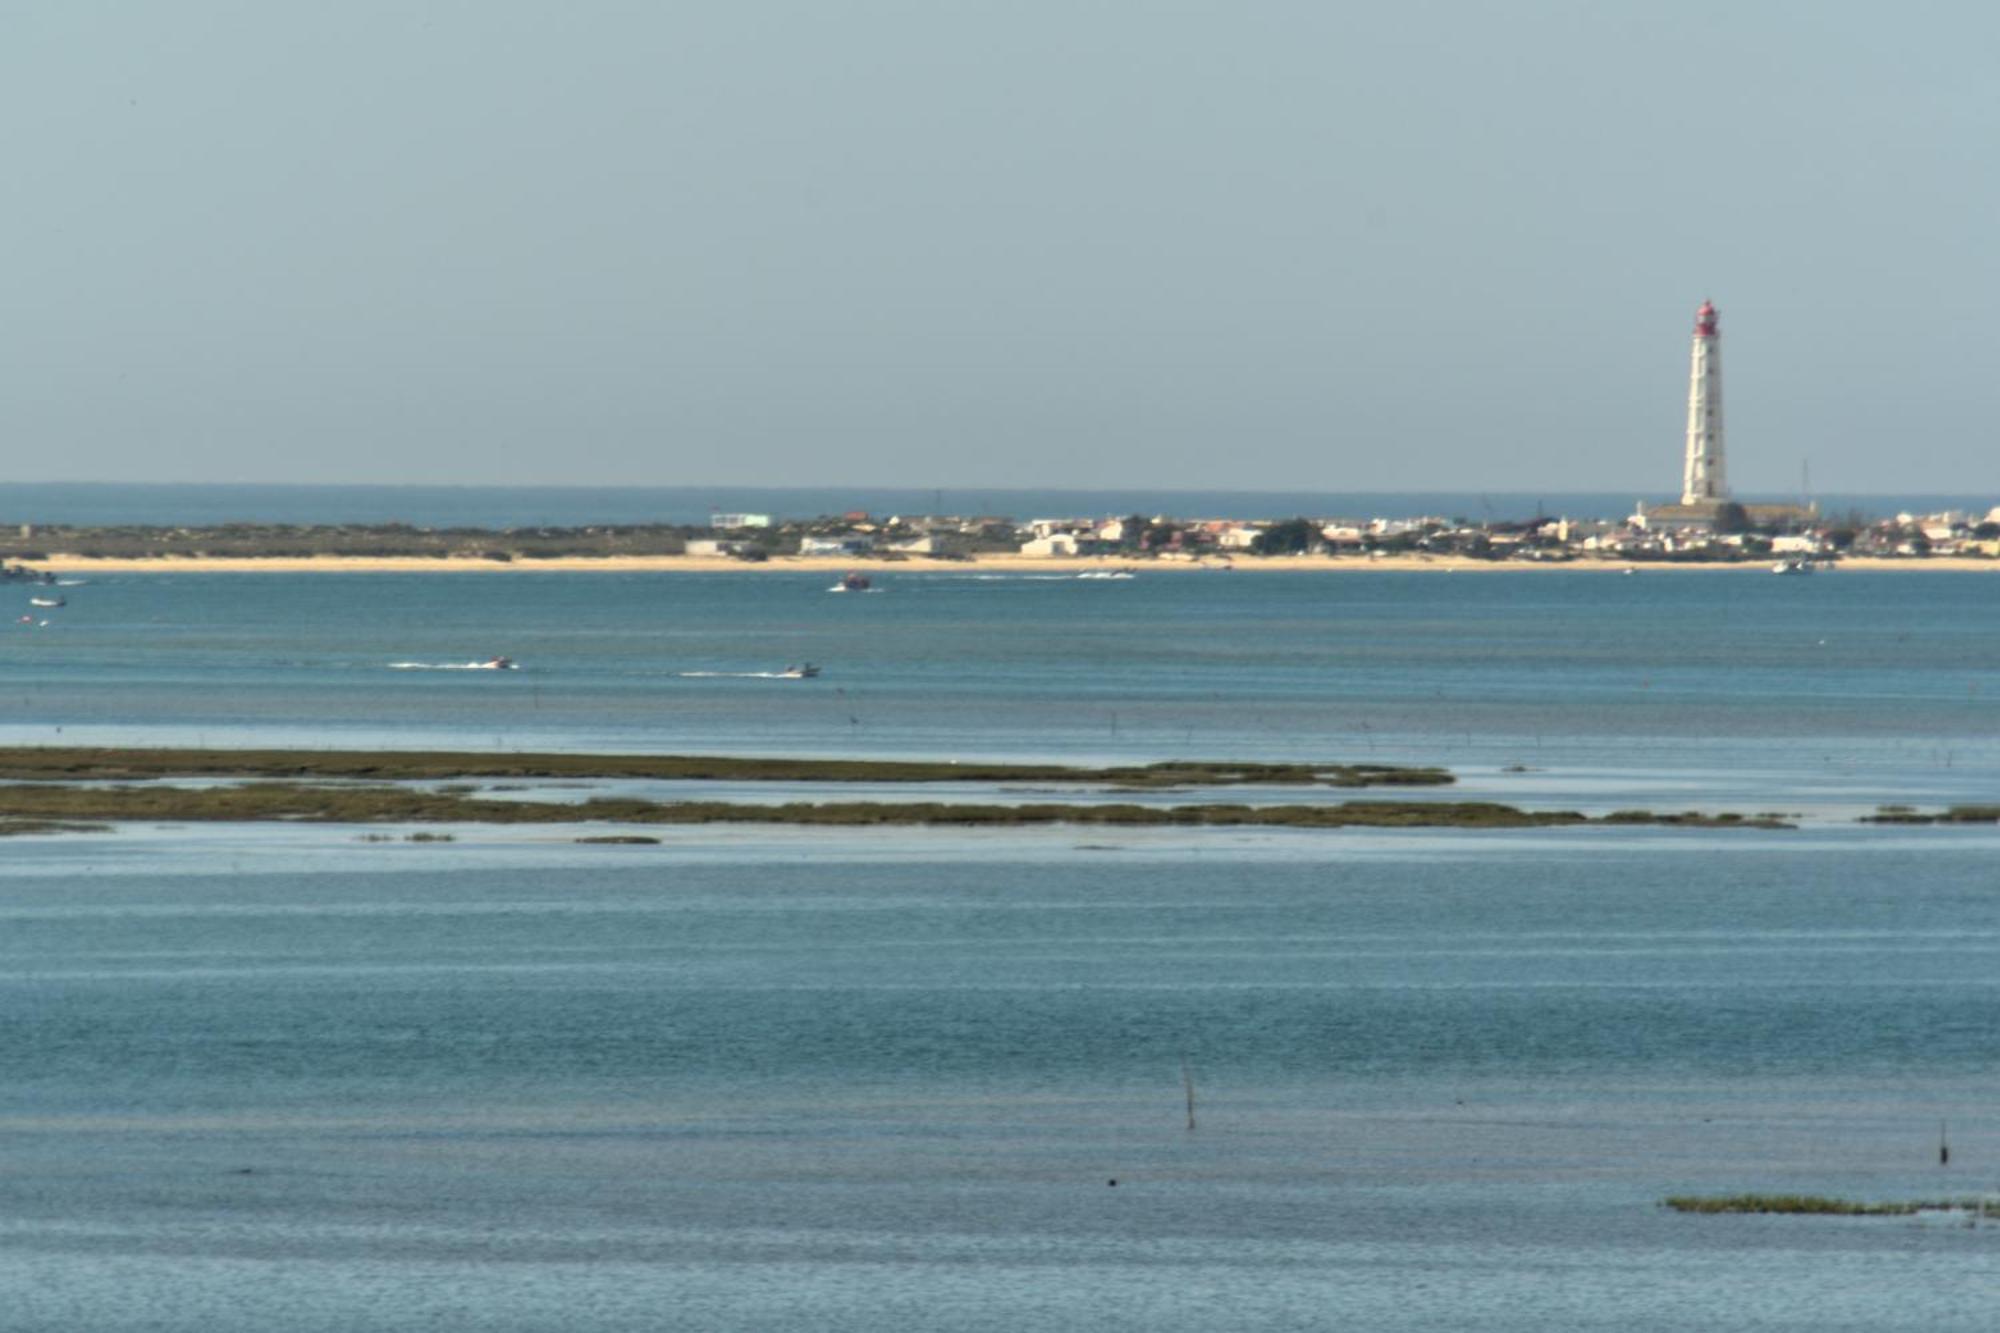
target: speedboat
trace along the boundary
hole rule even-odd
[[[1815,571],[1815,564],[1810,560],[1794,558],[1777,562],[1772,566],[1771,573],[1782,575],[1808,575]]]
[[[517,665],[511,658],[504,656],[496,656],[484,662],[473,664],[476,669],[507,670],[517,669]]]
[[[819,676],[821,667],[810,663],[788,666],[782,672],[777,673],[781,678],[790,679],[811,679]]]
[[[858,572],[850,571],[830,590],[850,592],[869,591],[872,587],[872,582],[868,575]]]
[[[40,607],[61,607],[66,606],[66,598],[59,595],[53,598],[43,597],[33,597],[29,599],[30,605]]]

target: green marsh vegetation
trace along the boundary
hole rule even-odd
[[[111,831],[110,825],[103,823],[16,817],[0,815],[0,837],[39,834],[103,832]]]
[[[855,827],[882,826],[998,827],[1065,824],[1133,827],[1396,828],[1514,829],[1638,823],[1710,827],[1789,827],[1776,821],[1718,816],[1620,814],[1616,820],[1594,820],[1575,811],[1531,811],[1492,802],[1356,800],[1320,805],[1266,805],[1207,803],[1167,806],[1046,802],[1016,805],[933,801],[843,801],[760,804],[701,800],[657,801],[628,797],[597,797],[574,803],[497,800],[469,794],[408,786],[259,781],[239,785],[183,787],[163,783],[102,785],[41,782],[0,785],[0,820],[115,821],[541,824],[591,822],[650,825],[749,824]]]
[[[1613,825],[1643,825],[1709,828],[1726,827],[1747,827],[1771,829],[1796,827],[1783,815],[1772,811],[1750,815],[1731,812],[1707,813],[1696,811],[1661,813],[1644,810],[1619,810],[1603,816],[1598,822]]]
[[[1776,829],[1794,827],[1780,815],[1626,810],[1598,818],[1567,810],[1542,811],[1483,801],[1360,799],[1331,804],[1191,803],[1171,806],[1060,800],[1065,783],[1113,793],[1176,790],[1201,786],[1438,787],[1455,781],[1446,769],[1365,764],[1186,761],[1096,768],[1062,765],[671,756],[438,752],[0,747],[0,821],[45,832],[82,821],[122,821],[539,824],[587,822],[665,825],[740,824],[993,827],[1045,825],[1508,829],[1598,825]],[[796,801],[774,804],[597,796],[577,802],[500,800],[491,794],[528,786],[575,787],[605,779],[915,784],[1044,784],[1026,789],[1058,798],[1019,804],[941,801]],[[414,834],[409,840],[446,840],[449,836]],[[180,786],[176,779],[215,785]]]
[[[1980,1217],[2000,1214],[2000,1205],[1985,1199],[1870,1203],[1810,1195],[1770,1194],[1744,1194],[1724,1196],[1672,1196],[1663,1201],[1664,1206],[1678,1212],[1701,1214],[1739,1214],[1865,1217],[1908,1216],[1929,1212],[1964,1211]]]
[[[1957,824],[2000,824],[2000,806],[1988,805],[1963,805],[1947,807],[1944,811],[1925,813],[1907,805],[1881,805],[1873,815],[1861,816],[1862,822],[1870,823],[1916,825]]]
[[[128,780],[205,777],[465,782],[470,779],[632,778],[670,780],[935,783],[1029,781],[1103,784],[1141,789],[1204,785],[1285,785],[1349,787],[1450,785],[1453,775],[1441,768],[1339,763],[1287,764],[1187,761],[1097,768],[1050,764],[670,756],[452,752],[0,747],[0,780]]]

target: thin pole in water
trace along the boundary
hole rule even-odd
[[[1181,1061],[1187,1112],[1187,1130],[1192,1131],[1196,1129],[1195,1091],[1189,1064],[1184,1054]]]
[[[1946,1122],[1941,1119],[1940,1124],[1939,1151],[1939,1166],[1949,1166],[1950,1151],[1946,1134]]]

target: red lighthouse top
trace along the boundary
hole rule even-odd
[[[1717,334],[1718,316],[1712,302],[1704,301],[1697,311],[1695,326],[1695,333],[1699,336],[1712,337]]]

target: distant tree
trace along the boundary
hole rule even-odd
[[[1258,555],[1301,554],[1308,550],[1318,538],[1318,528],[1313,522],[1302,517],[1277,523],[1259,533],[1253,541],[1251,550]]]
[[[1717,533],[1726,534],[1742,533],[1749,530],[1750,524],[1748,516],[1743,506],[1734,502],[1727,502],[1717,509],[1713,527]]]

